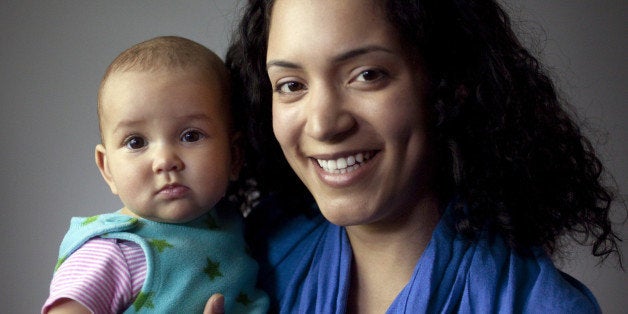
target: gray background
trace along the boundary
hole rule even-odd
[[[99,141],[96,116],[96,94],[100,78],[109,62],[123,49],[137,42],[159,35],[183,35],[206,45],[224,57],[238,2],[226,0],[164,1],[33,1],[1,0],[0,8],[0,175],[3,180],[0,196],[3,208],[0,213],[0,241],[1,257],[0,313],[36,313],[46,297],[58,246],[71,216],[84,216],[119,208],[120,204],[103,182],[93,161],[93,147]],[[619,187],[619,192],[625,199],[628,186],[628,144],[628,116],[625,101],[628,97],[625,83],[628,78],[626,60],[628,1],[538,0],[519,1],[504,0],[520,32],[525,33],[524,40],[546,62],[565,98],[573,102],[579,113],[592,126],[588,130]],[[584,249],[575,249],[557,265],[590,287],[607,313],[619,313],[628,308],[628,277],[610,261],[599,267]],[[624,237],[628,234],[627,225],[617,226]],[[617,214],[615,219],[620,222],[625,215]],[[628,249],[625,241],[622,250]]]

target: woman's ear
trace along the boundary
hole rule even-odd
[[[232,135],[230,144],[231,152],[231,165],[230,180],[235,181],[238,179],[240,171],[244,163],[244,147],[243,138],[241,132],[237,132]]]
[[[106,148],[102,144],[98,144],[95,148],[95,160],[96,164],[99,169],[102,176],[105,181],[109,186],[113,194],[117,196],[117,188],[113,179],[112,175],[110,171],[106,154]]]

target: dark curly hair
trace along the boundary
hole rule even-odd
[[[557,94],[552,82],[539,63],[521,44],[512,30],[508,16],[496,2],[491,0],[387,0],[382,3],[390,23],[397,29],[406,43],[421,55],[430,78],[427,104],[431,118],[429,122],[438,163],[435,186],[443,201],[455,200],[454,205],[458,232],[472,238],[481,230],[488,227],[501,234],[512,247],[521,252],[532,246],[541,246],[550,254],[558,253],[562,235],[570,235],[582,244],[592,244],[592,254],[603,259],[616,252],[621,265],[617,234],[612,230],[609,214],[614,197],[612,189],[603,184],[605,171],[589,140],[585,137]],[[309,209],[305,202],[311,201],[311,196],[287,163],[273,134],[271,118],[271,88],[265,64],[272,0],[249,0],[225,60],[233,75],[236,101],[246,106],[249,113],[248,133],[250,138],[248,157],[249,170],[257,178],[264,193],[279,193],[294,208]]]

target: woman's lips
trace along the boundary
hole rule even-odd
[[[379,151],[365,151],[358,153],[351,154],[341,157],[335,157],[330,159],[312,158],[312,160],[319,178],[324,184],[334,188],[341,188],[348,187],[365,180],[367,175],[373,170],[373,159],[377,156]]]
[[[369,160],[375,153],[370,151],[366,152],[362,152],[346,156],[333,159],[315,159],[320,167],[327,173],[338,174],[342,174],[351,172],[356,170]]]

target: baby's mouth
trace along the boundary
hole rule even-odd
[[[321,159],[315,159],[319,165],[325,172],[337,174],[341,174],[348,173],[354,171],[360,167],[375,155],[375,152],[369,151],[371,152],[362,152],[355,154],[347,156],[334,159],[327,160]]]

